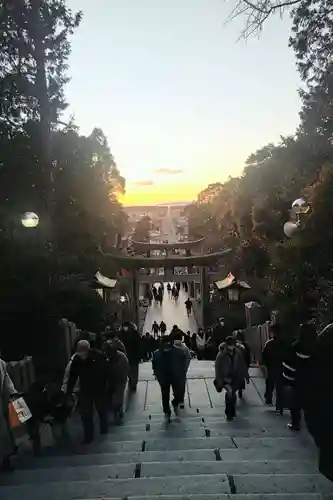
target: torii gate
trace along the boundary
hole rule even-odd
[[[143,283],[153,284],[157,281],[170,282],[176,281],[189,283],[192,297],[194,294],[195,283],[200,283],[201,297],[201,307],[203,322],[205,324],[204,315],[205,305],[208,300],[209,276],[215,280],[220,277],[220,273],[209,273],[208,268],[216,263],[230,253],[232,249],[228,248],[218,252],[200,255],[191,255],[191,249],[201,243],[203,239],[193,241],[170,243],[153,243],[133,242],[133,246],[137,251],[141,250],[146,255],[138,255],[134,256],[124,255],[109,255],[118,262],[119,267],[130,272],[131,276],[121,276],[116,279],[119,281],[131,281],[131,286],[133,302],[133,309],[134,319],[137,324],[139,323],[139,306],[140,284]],[[143,274],[142,269],[159,269],[164,268],[164,274],[160,275],[155,273]],[[153,250],[161,250],[165,252],[165,256],[148,257]],[[186,256],[172,255],[170,254],[172,250],[185,250]],[[177,267],[181,267],[187,271],[183,274],[175,274],[174,269]],[[193,272],[194,266],[200,272]]]

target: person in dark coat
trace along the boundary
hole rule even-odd
[[[181,381],[183,380],[187,370],[188,360],[186,353],[181,349],[174,346],[172,338],[170,336],[166,336],[161,339],[161,348],[155,351],[153,355],[152,364],[153,372],[161,387],[162,401],[163,410],[166,422],[169,423],[171,419],[170,396],[170,389],[172,388],[174,397],[172,401],[172,405],[177,416],[178,412],[179,406],[181,404],[183,399]]]
[[[281,330],[279,324],[272,324],[270,327],[270,338],[265,345],[262,352],[262,362],[266,369],[266,378],[265,403],[268,405],[272,405],[273,401],[273,396],[274,388],[276,391],[276,412],[282,414],[283,412],[283,387],[281,377],[282,362],[284,358],[286,346],[281,337]]]
[[[115,345],[118,351],[120,351],[127,356],[126,348],[125,348],[124,344],[120,338],[120,335],[118,331],[114,330],[112,331],[110,330],[107,335],[107,342],[112,341],[113,345]]]
[[[175,337],[176,336],[180,334],[181,334],[182,337],[184,334],[184,333],[175,323],[175,326],[174,324],[170,333],[170,336],[173,341]]]
[[[142,339],[143,348],[142,357],[143,361],[147,361],[151,358],[152,352],[152,340],[153,338],[148,331],[147,331]]]
[[[190,349],[196,353],[197,353],[197,345],[196,340],[197,334],[195,333],[194,332],[191,336],[191,345]]]
[[[245,336],[244,331],[240,330],[238,330],[234,332],[234,336],[236,340],[236,344],[240,349],[244,357],[245,362],[247,366],[248,370],[246,381],[249,385],[250,378],[249,380],[249,370],[251,362],[251,353],[250,348],[246,340],[245,341]],[[243,392],[244,391],[246,387],[245,383],[245,379],[244,382],[243,386],[240,390],[239,388],[238,394],[239,398],[242,398]]]
[[[155,338],[159,336],[158,335],[160,327],[156,321],[157,320],[155,320],[152,325],[152,333],[153,333]]]
[[[160,287],[157,294],[157,301],[160,302],[161,306],[162,305],[163,299],[163,293],[161,287]]]
[[[187,299],[185,302],[185,307],[188,315],[190,315],[191,314],[193,305],[191,300],[192,299],[188,298]]]
[[[161,335],[165,335],[167,328],[167,327],[166,323],[162,320],[159,326],[161,334]]]
[[[8,472],[12,470],[11,456],[15,453],[15,443],[9,421],[9,413],[8,406],[10,401],[16,394],[16,390],[7,370],[7,365],[0,357],[0,469]]]
[[[78,379],[80,384],[79,404],[84,432],[84,443],[88,444],[93,441],[94,437],[94,422],[93,424],[94,409],[96,409],[99,417],[100,430],[101,434],[106,434],[108,430],[107,413],[107,394],[108,372],[108,364],[106,356],[101,352],[90,348],[90,343],[86,340],[80,340],[77,345],[77,354],[74,358],[71,365],[67,386],[67,398],[71,399],[72,393]]]
[[[228,421],[231,421],[236,415],[236,392],[242,387],[248,371],[243,354],[239,348],[237,347],[235,338],[230,336],[226,338],[225,342],[219,346],[219,353],[217,356],[215,363],[215,385],[218,391],[225,389],[226,393],[225,398],[225,413]]]
[[[192,332],[188,331],[184,334],[184,342],[187,347],[191,350],[192,350],[192,348],[191,333]]]
[[[283,360],[282,365],[282,381],[284,385],[290,388],[291,396],[290,407],[291,421],[288,425],[289,429],[297,431],[300,430],[301,422],[301,415],[302,411],[306,405],[306,400],[310,382],[309,377],[312,356],[317,335],[315,326],[312,324],[301,324],[299,332],[299,338],[293,342],[289,349],[286,350],[286,355]]]
[[[204,330],[201,328],[199,328],[196,337],[196,341],[195,352],[196,350],[198,360],[202,360],[205,358],[206,344],[206,336]]]
[[[129,388],[132,392],[136,391],[137,387],[139,371],[139,364],[142,357],[143,347],[143,343],[140,335],[137,329],[136,325],[128,322],[124,323],[122,335],[121,339],[126,349],[126,353],[129,364],[129,375],[128,373]]]
[[[311,367],[308,379],[309,381],[307,396],[304,402],[304,415],[307,427],[315,442],[319,450],[319,471],[328,479],[333,482],[333,407],[330,400],[330,396],[332,391],[333,369],[333,322],[324,328],[317,337],[314,347],[311,363]]]
[[[124,415],[123,404],[124,406],[124,397],[129,371],[129,362],[124,352],[118,350],[117,344],[110,340],[107,344],[105,350],[109,362],[108,366],[109,381],[108,386],[109,401],[114,415],[114,420],[118,425],[122,422]]]

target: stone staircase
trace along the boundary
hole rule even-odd
[[[187,409],[182,416],[166,426],[163,421],[160,405],[158,386],[151,376],[149,365],[143,366],[137,394],[130,403],[125,424],[121,427],[111,427],[108,437],[98,438],[93,444],[86,447],[74,445],[70,448],[50,447],[42,458],[25,460],[20,469],[13,474],[1,477],[0,500],[91,500],[99,498],[106,500],[150,500],[158,498],[162,500],[222,500],[227,499],[242,500],[333,500],[333,485],[317,473],[316,449],[306,431],[293,435],[286,427],[287,417],[281,418],[263,405],[261,397],[263,382],[258,371],[254,370],[243,401],[239,402],[237,419],[231,423],[225,422],[222,396],[212,391],[212,363],[193,362],[188,380]]]

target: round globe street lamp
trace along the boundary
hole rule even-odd
[[[33,228],[37,227],[39,223],[39,219],[38,215],[32,212],[27,212],[22,216],[21,221],[22,225],[26,228]]]
[[[309,204],[302,198],[297,198],[292,204],[292,210],[295,214],[299,215],[301,214],[305,214],[309,212],[310,208]]]
[[[289,238],[291,238],[295,235],[299,228],[299,223],[289,221],[284,224],[284,231],[285,235]]]
[[[301,216],[306,214],[309,212],[310,208],[309,204],[302,198],[297,198],[292,204],[291,213],[294,214],[296,221],[289,221],[284,224],[284,233],[288,238],[292,238],[297,232],[301,225]]]

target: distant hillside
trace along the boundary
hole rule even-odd
[[[192,202],[175,202],[173,203],[164,203],[157,205],[160,206],[186,206],[190,204]]]

